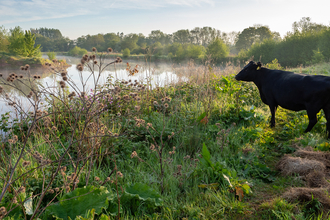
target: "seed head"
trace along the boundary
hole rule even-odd
[[[119,171],[118,170],[117,175],[121,178],[123,178],[123,174]]]
[[[81,63],[76,66],[76,67],[78,71],[83,71],[84,67]]]
[[[109,53],[113,52],[113,49],[109,47],[108,50],[108,52],[111,52]]]
[[[95,64],[99,63],[95,60],[94,63]]]
[[[97,51],[95,47],[93,47],[92,50],[94,52],[96,52]]]
[[[138,156],[136,151],[133,151],[131,155],[131,158],[137,157]]]

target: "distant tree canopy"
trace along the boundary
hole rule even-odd
[[[330,27],[313,23],[311,22],[309,18],[302,18],[300,21],[293,24],[293,32],[287,34],[280,42],[270,38],[262,42],[253,44],[246,53],[244,58],[254,57],[255,60],[259,60],[264,63],[268,63],[277,58],[281,65],[291,67],[301,65],[301,64],[306,65],[313,63],[319,62],[322,60],[330,60]]]
[[[275,37],[279,35],[278,33],[272,33],[269,28],[270,27],[258,25],[256,26],[250,27],[245,29],[240,33],[238,35],[236,43],[236,47],[239,51],[243,49],[246,50],[250,48],[254,43],[258,43],[264,41],[265,39],[269,39]]]
[[[2,26],[0,26],[0,51],[6,51],[8,50],[7,47],[9,45],[8,38],[8,34],[6,29]]]
[[[58,29],[48,28],[31,29],[31,32],[24,32],[18,27],[7,32],[4,27],[0,27],[0,50],[14,53],[29,54],[29,50],[33,52],[31,48],[31,42],[35,42],[34,48],[38,48],[37,45],[41,45],[40,49],[45,52],[49,51],[64,52],[70,51],[70,54],[82,54],[96,47],[98,52],[105,52],[110,47],[117,53],[125,53],[125,56],[131,56],[144,54],[149,57],[157,59],[168,59],[179,62],[185,60],[192,59],[199,62],[203,62],[209,59],[216,63],[228,61],[243,60],[253,58],[268,63],[277,58],[282,66],[292,66],[330,59],[330,27],[312,22],[309,17],[304,17],[299,21],[292,23],[292,31],[282,38],[278,32],[272,32],[267,26],[261,25],[256,25],[246,28],[241,32],[232,32],[226,33],[211,27],[196,27],[192,30],[182,29],[170,34],[165,33],[160,30],[153,30],[150,34],[146,36],[141,33],[137,34],[135,33],[125,34],[121,32],[81,36],[74,40],[64,37]]]
[[[61,30],[50,28],[52,29],[48,28],[43,28],[35,29],[31,28],[31,33],[35,34],[39,34],[43,36],[53,40],[55,39],[59,39],[63,37],[60,31]]]
[[[220,61],[220,59],[227,57],[229,53],[229,49],[225,44],[220,38],[216,38],[208,45],[207,49],[207,53],[213,61],[218,62]]]

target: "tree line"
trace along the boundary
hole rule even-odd
[[[58,29],[47,28],[31,29],[27,32],[32,34],[32,36],[35,40],[35,47],[40,44],[40,51],[45,52],[51,51],[58,52],[69,52],[70,55],[80,55],[85,53],[95,47],[98,52],[105,52],[109,47],[126,57],[134,55],[143,55],[147,54],[157,59],[169,59],[180,62],[184,60],[191,59],[198,61],[210,60],[216,63],[232,60],[239,60],[240,61],[254,58],[266,63],[277,58],[282,65],[289,66],[294,66],[302,64],[307,64],[313,60],[322,60],[330,58],[329,53],[325,48],[329,39],[327,32],[330,28],[324,25],[313,23],[309,17],[304,17],[299,21],[292,23],[292,31],[282,38],[278,32],[271,31],[268,26],[260,25],[256,25],[246,28],[240,32],[234,32],[226,33],[211,27],[197,27],[191,30],[185,29],[179,30],[171,34],[167,34],[159,30],[152,31],[148,36],[132,33],[128,34],[120,33],[111,33],[81,36],[74,40],[64,37]],[[13,52],[10,45],[15,31],[19,30],[24,33],[19,27],[6,31],[4,27],[0,27],[0,51],[6,51]]]

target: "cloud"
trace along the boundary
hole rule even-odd
[[[141,9],[150,10],[159,8],[175,6],[188,7],[200,7],[204,5],[213,5],[215,0],[165,0],[161,1],[149,0],[100,0],[97,1],[93,0],[55,0],[13,0],[9,1],[0,1],[0,19],[2,24],[6,24],[19,22],[61,18],[78,16],[81,15],[89,15],[102,14],[109,9]]]

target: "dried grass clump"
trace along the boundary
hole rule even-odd
[[[299,149],[294,153],[292,154],[298,157],[306,158],[312,160],[316,160],[322,162],[328,169],[330,166],[330,153],[317,151],[312,151],[304,149]]]
[[[330,209],[330,198],[328,192],[329,188],[312,188],[298,187],[296,188],[292,188],[288,191],[283,194],[283,198],[291,202],[299,201],[300,202],[308,202],[314,200],[312,199],[317,199],[323,206],[323,208],[328,209],[326,210]]]
[[[323,172],[319,171],[315,171],[310,173],[306,176],[306,180],[309,187],[314,188],[325,187],[330,187],[330,183],[326,180],[325,175]]]
[[[277,163],[276,168],[280,170],[283,175],[287,175],[298,174],[302,176],[306,175],[315,170],[317,170],[321,172],[324,172],[326,168],[324,164],[321,162],[315,160],[311,160],[304,158],[294,157],[287,155],[286,155]]]

